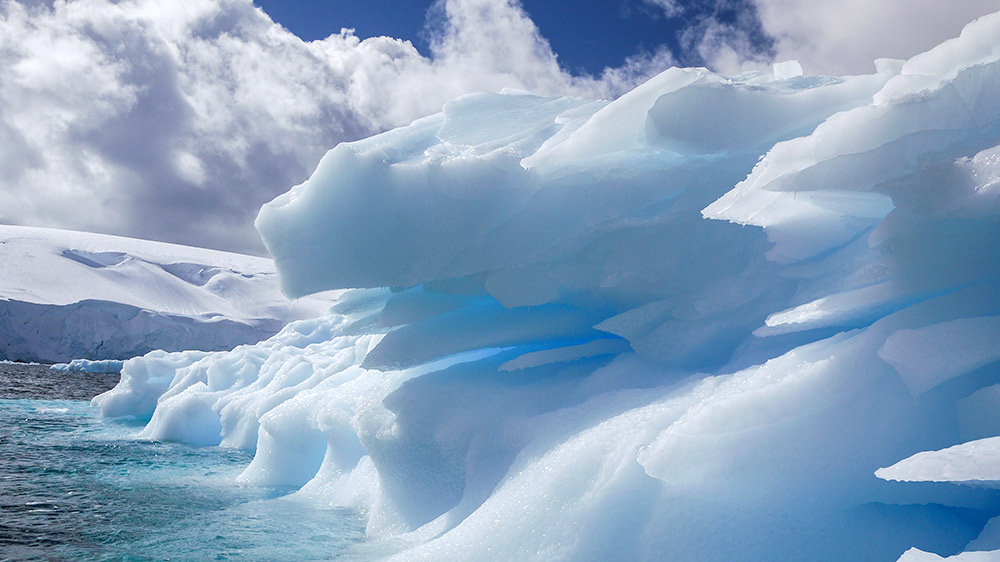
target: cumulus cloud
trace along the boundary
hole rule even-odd
[[[768,66],[774,56],[772,38],[764,32],[756,7],[752,0],[702,0],[687,6],[688,22],[681,34],[680,42],[686,53],[685,62],[704,65],[718,72],[730,74]]]
[[[792,59],[799,60],[807,73],[836,75],[872,73],[876,58],[907,58],[931,48],[945,40],[958,35],[964,25],[980,16],[1000,10],[1000,0],[963,0],[959,2],[943,2],[938,0],[740,0],[643,0],[649,5],[662,8],[662,14],[676,21],[680,31],[681,52],[677,53],[680,62],[687,65],[704,65],[722,73],[737,73],[745,70],[765,68],[774,62]]]
[[[936,0],[767,0],[755,0],[764,32],[774,39],[774,56],[777,60],[798,59],[807,73],[840,74],[870,73],[874,71],[873,61],[877,58],[907,58],[931,48],[945,40],[958,35],[964,25],[980,16],[1000,10],[1000,0],[964,0],[952,2]]]
[[[715,71],[730,74],[769,66],[774,56],[772,38],[764,32],[754,0],[642,0],[646,6],[655,10],[654,17],[664,17],[677,28],[676,41],[680,48],[675,57],[680,64],[687,66],[706,66]]]
[[[262,250],[251,222],[261,204],[306,178],[322,154],[339,142],[364,137],[437,111],[448,100],[463,93],[512,87],[553,95],[570,94],[611,97],[670,64],[669,53],[649,54],[597,78],[572,76],[561,69],[550,47],[515,0],[440,0],[434,9],[430,56],[423,56],[407,41],[384,37],[361,40],[347,31],[307,44],[273,22],[249,0],[187,0],[183,2],[86,0],[39,2],[2,0],[0,7],[0,155],[0,222],[74,228],[252,252]]]

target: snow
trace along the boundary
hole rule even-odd
[[[80,232],[0,225],[0,294],[0,358],[63,363],[75,358],[120,360],[156,349],[229,349],[238,344],[256,342],[273,334],[289,321],[323,314],[332,302],[328,296],[291,302],[280,293],[274,264],[268,259],[156,242]]]
[[[328,316],[291,323],[271,339],[225,352],[154,353],[126,361],[119,386],[93,400],[106,415],[148,419],[143,437],[252,449],[256,454],[239,479],[249,485],[293,487],[297,493],[364,512],[369,539],[397,550],[393,560],[857,560],[986,559],[969,545],[991,546],[988,522],[1000,513],[1000,496],[987,487],[954,486],[953,482],[995,482],[998,418],[1000,281],[1000,50],[1000,13],[971,23],[961,37],[909,61],[879,61],[877,74],[844,78],[803,76],[792,63],[728,78],[703,69],[671,69],[613,102],[542,97],[514,90],[461,97],[413,125],[331,149],[308,180],[262,208],[256,222],[290,296],[346,289]],[[908,485],[884,480],[936,480]]]

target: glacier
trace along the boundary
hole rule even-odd
[[[241,344],[255,343],[278,332],[287,322],[323,315],[335,299],[333,294],[320,294],[292,302],[281,293],[274,264],[270,259],[116,236],[34,227],[0,225],[0,320],[0,359],[66,364],[64,369],[83,370],[115,368],[117,364],[99,361],[122,360],[155,350],[230,349]],[[95,364],[86,364],[75,359],[99,360]]]
[[[152,353],[125,361],[120,385],[92,400],[107,415],[148,419],[141,437],[255,451],[239,480],[247,485],[276,486],[362,512],[380,557],[403,560],[983,560],[1000,558],[1000,460],[1000,144],[1000,13],[969,23],[960,36],[906,61],[878,60],[874,74],[848,77],[802,76],[797,63],[780,63],[774,71],[722,76],[701,68],[672,68],[614,101],[543,97],[515,90],[460,96],[434,117],[329,151],[307,181],[262,207],[256,223],[290,297],[345,289],[328,316],[291,323],[268,340],[228,351]]]

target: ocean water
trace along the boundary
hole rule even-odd
[[[234,479],[252,458],[247,451],[218,448],[194,448],[177,444],[136,440],[132,437],[142,428],[140,422],[102,419],[87,399],[116,384],[118,376],[53,372],[45,366],[0,363],[0,560],[98,560],[129,561],[152,560],[356,560],[368,558],[363,541],[364,522],[359,514],[288,494],[286,490],[239,487]]]

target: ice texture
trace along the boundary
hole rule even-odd
[[[727,78],[703,69],[671,69],[612,102],[544,97],[513,91],[465,96],[412,125],[332,149],[310,179],[263,207],[256,222],[290,296],[346,288],[330,315],[291,324],[266,342],[215,353],[155,353],[125,362],[121,384],[93,401],[108,415],[148,418],[145,437],[253,449],[256,456],[240,477],[247,484],[284,487],[365,513],[368,536],[399,560],[857,560],[984,559],[980,553],[959,554],[977,540],[989,549],[988,521],[1000,515],[1000,491],[945,482],[904,483],[882,480],[874,473],[922,451],[945,450],[998,429],[1000,278],[1000,13],[972,22],[959,38],[908,61],[879,61],[877,74],[852,77],[801,76],[793,64]],[[989,439],[955,449],[963,464],[992,459],[999,446]],[[934,463],[919,461],[914,473],[931,474]],[[990,477],[971,470],[957,476]]]
[[[273,262],[269,259],[122,237],[60,230],[0,225],[0,354],[0,359],[69,363],[72,359],[121,360],[154,350],[229,349],[240,344],[257,342],[276,333],[286,322],[323,314],[333,301],[330,296],[311,297],[293,303],[281,294]]]

